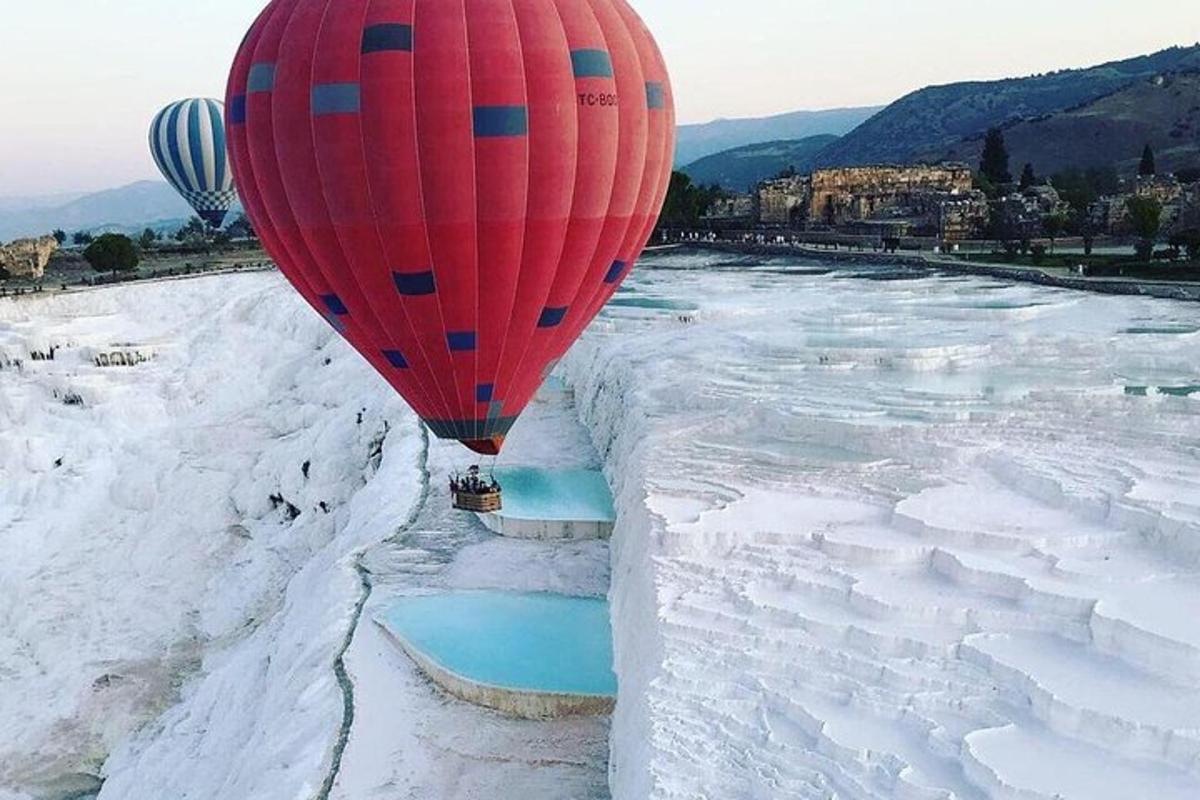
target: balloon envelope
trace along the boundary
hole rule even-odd
[[[236,197],[232,167],[228,161],[223,103],[210,99],[189,99],[173,103],[158,114],[151,125],[149,140],[151,152],[163,176],[188,202],[202,219],[214,228],[220,227]]]
[[[498,453],[509,430],[549,372],[628,275],[656,224],[669,182],[674,146],[673,98],[665,63],[650,33],[624,0],[273,0],[254,24],[239,51],[228,84],[227,113],[231,158],[246,211],[269,252],[295,287],[401,394],[439,437],[459,440],[479,453]]]

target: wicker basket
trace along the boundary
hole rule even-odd
[[[479,494],[464,492],[453,492],[453,507],[458,510],[479,513],[493,513],[502,510],[502,497],[500,492]]]

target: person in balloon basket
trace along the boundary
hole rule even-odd
[[[479,496],[493,494],[501,493],[501,485],[493,478],[486,480],[480,475],[480,469],[477,465],[469,468],[466,477],[455,475],[451,477],[450,484],[451,492],[457,494],[469,494]]]

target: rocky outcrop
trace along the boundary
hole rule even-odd
[[[9,278],[39,279],[43,277],[45,268],[54,252],[58,249],[58,242],[50,235],[36,239],[19,239],[7,245],[0,245],[0,278],[6,273]]]

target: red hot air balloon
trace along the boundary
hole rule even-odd
[[[236,58],[227,89],[227,130],[235,176],[247,212],[271,256],[298,291],[372,364],[441,438],[459,440],[478,453],[497,454],[513,424],[552,368],[616,291],[647,243],[665,199],[673,158],[675,124],[672,91],[663,58],[646,26],[624,0],[273,0],[254,23]]]

